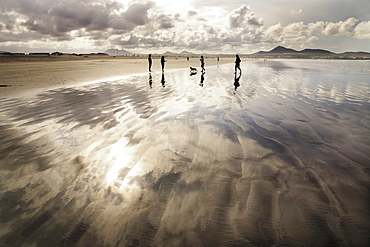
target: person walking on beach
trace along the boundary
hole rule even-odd
[[[202,70],[200,71],[204,72],[205,70],[204,65],[205,67],[205,63],[204,58],[202,55],[200,59],[201,64],[201,68]]]
[[[149,72],[151,72],[152,62],[151,54],[149,54],[148,58],[149,68]]]
[[[161,63],[162,71],[164,71],[165,63],[167,60],[166,61],[164,56],[162,56],[161,59]]]
[[[237,73],[237,69],[239,69],[241,75],[242,72],[240,68],[241,59],[240,59],[239,55],[236,55],[235,66],[235,75]]]

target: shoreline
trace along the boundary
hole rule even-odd
[[[108,58],[97,59],[93,59],[62,61],[13,61],[0,63],[0,78],[2,78],[0,84],[0,98],[26,96],[27,94],[55,88],[70,86],[107,80],[111,78],[129,76],[138,74],[149,73],[147,58],[124,58],[116,59]],[[188,61],[184,58],[178,58],[168,57],[165,67],[165,71],[168,70],[195,67],[200,68],[200,63],[199,58],[192,58]],[[221,58],[219,62],[214,58],[208,58],[206,61],[206,67],[220,64],[233,63],[235,58]],[[159,58],[153,58],[152,73],[157,73],[161,71]]]

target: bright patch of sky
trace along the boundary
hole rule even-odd
[[[295,49],[312,48],[328,49],[335,52],[354,51],[370,51],[370,2],[366,0],[313,0],[307,1],[285,0],[230,0],[222,2],[218,0],[184,0],[180,1],[166,0],[149,1],[145,0],[27,0],[16,1],[12,0],[0,0],[0,51],[23,52],[51,51],[74,52],[101,52],[111,48],[146,53],[159,53],[167,51],[180,52],[184,50],[195,52],[224,53],[251,53],[261,50],[268,50],[280,45]]]

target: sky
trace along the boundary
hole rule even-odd
[[[108,49],[124,49],[130,52],[147,53],[179,52],[186,51],[197,53],[233,53],[250,54],[261,50],[268,51],[279,45],[299,50],[307,48],[327,49],[333,52],[358,51],[370,52],[370,0],[364,0],[228,0],[224,1],[216,0],[82,0],[0,0],[0,51],[17,52],[69,52],[78,53],[103,52]]]

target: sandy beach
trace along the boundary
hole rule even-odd
[[[0,64],[2,83],[12,85],[0,89],[0,246],[290,246],[369,246],[370,130],[370,67],[367,61],[283,60],[242,60],[242,74],[234,74],[233,59],[218,62],[206,60],[206,73],[190,74],[189,67],[195,65],[199,68],[199,58],[189,62],[169,59],[164,75],[159,68],[159,60],[154,62],[154,73],[147,73],[147,60],[93,60],[69,62]]]
[[[100,58],[53,61],[51,63],[46,57],[31,61],[27,58],[17,59],[21,61],[14,59],[3,59],[0,63],[0,86],[0,97],[7,97],[13,95],[24,95],[33,92],[95,81],[100,81],[124,76],[144,73],[148,73],[148,62],[147,58],[104,57]],[[185,57],[176,58],[167,56],[166,61],[165,70],[194,67],[200,67],[200,63],[199,58],[192,57],[188,62]],[[222,58],[219,62],[214,58],[206,58],[206,66],[210,66],[218,64],[232,63],[234,58]],[[153,72],[161,72],[160,57],[154,57],[152,68]]]

